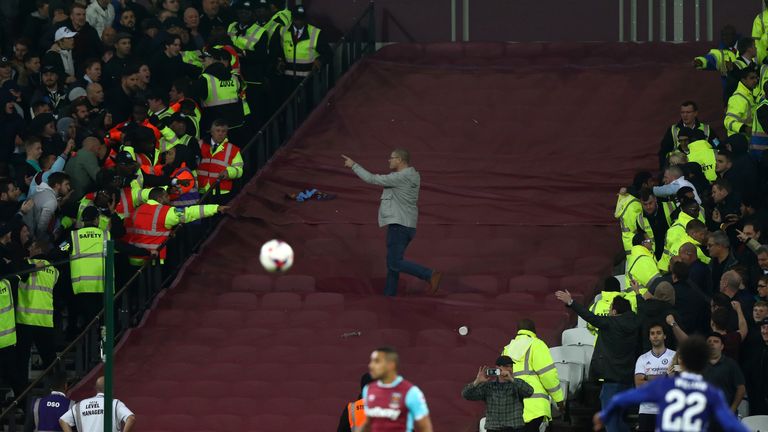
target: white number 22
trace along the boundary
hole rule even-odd
[[[699,392],[693,392],[686,395],[682,390],[674,389],[666,393],[665,400],[669,404],[664,411],[662,417],[662,430],[675,430],[683,432],[697,432],[701,430],[702,424],[702,419],[695,419],[696,416],[703,412],[706,406],[706,399],[705,395]]]

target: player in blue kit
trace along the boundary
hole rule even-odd
[[[681,343],[677,352],[679,364],[682,371],[678,377],[665,377],[655,380],[644,386],[617,394],[605,409],[593,416],[594,431],[599,431],[610,418],[616,415],[620,415],[623,408],[645,402],[655,403],[659,408],[656,423],[656,432],[708,432],[710,420],[714,417],[724,430],[731,432],[749,432],[730,409],[721,391],[704,381],[701,374],[707,366],[709,355],[709,347],[704,339],[694,335]]]

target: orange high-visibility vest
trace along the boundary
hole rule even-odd
[[[348,404],[348,417],[351,430],[355,432],[355,428],[363,425],[366,419],[364,408],[364,399],[360,399],[356,401]]]
[[[201,190],[206,190],[214,185],[218,178],[219,174],[232,164],[234,159],[239,152],[239,149],[227,140],[219,145],[216,153],[212,155],[210,140],[200,140],[200,146],[202,158],[197,168],[198,183]],[[219,188],[221,192],[231,192],[233,185],[233,180],[227,179],[219,182]]]
[[[132,245],[149,250],[158,250],[170,235],[171,230],[166,228],[165,222],[168,212],[173,209],[167,205],[144,203],[137,208],[130,219],[130,222],[126,224],[126,229],[128,241]],[[167,247],[159,251],[160,259],[165,259]],[[149,259],[148,255],[143,257],[131,257],[138,259]]]
[[[124,187],[120,189],[119,203],[116,203],[115,210],[120,217],[124,219],[129,218],[133,213],[136,207],[133,197],[133,191],[131,187]]]

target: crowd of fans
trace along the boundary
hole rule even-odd
[[[304,7],[287,8],[284,0],[47,0],[1,1],[2,33],[5,56],[0,56],[0,283],[0,381],[11,386],[16,397],[27,387],[31,348],[35,345],[45,367],[55,360],[57,350],[87,325],[102,307],[105,278],[104,240],[114,239],[119,260],[115,267],[118,286],[148,260],[163,265],[173,227],[225,212],[236,180],[243,176],[244,161],[240,151],[299,82],[328,62],[332,50],[323,31],[307,23]]]
[[[677,373],[675,350],[679,343],[696,333],[705,337],[710,348],[709,364],[703,378],[721,390],[732,410],[743,415],[768,415],[768,236],[768,153],[764,152],[766,145],[768,73],[765,26],[758,23],[767,18],[763,12],[756,19],[753,37],[739,37],[731,25],[722,30],[722,46],[693,61],[696,68],[720,71],[726,105],[722,128],[700,122],[695,101],[684,101],[680,107],[680,120],[667,128],[659,148],[659,173],[637,172],[631,185],[620,189],[614,215],[619,223],[626,260],[624,283],[613,277],[606,279],[590,308],[577,304],[567,292],[558,292],[556,296],[584,319],[597,338],[591,369],[592,378],[602,381],[600,399],[604,409],[615,394],[628,388],[642,386],[652,379]],[[638,430],[654,431],[656,410],[653,405],[641,405]],[[609,432],[630,430],[628,424],[619,417],[605,425]],[[717,129],[726,131],[720,138]]]

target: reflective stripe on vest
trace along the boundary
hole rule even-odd
[[[354,402],[349,403],[347,408],[348,410],[348,419],[351,430],[355,432],[355,428],[363,425],[366,419],[364,408],[364,401],[365,400],[361,399]]]
[[[109,232],[99,228],[87,227],[72,232],[72,246],[70,266],[73,290],[74,294],[89,293],[104,293],[104,275],[106,263],[105,256],[105,247],[106,241],[109,237]]]
[[[3,278],[0,282],[0,348],[5,348],[16,344],[16,323],[14,309],[13,299],[11,291],[11,283]]]
[[[33,259],[29,261],[34,264],[39,263],[49,266],[30,274],[28,281],[19,283],[18,300],[16,307],[16,320],[18,324],[22,324],[35,326],[53,328],[53,322],[54,307],[53,300],[53,289],[58,279],[59,273],[55,267],[50,267],[49,261]]]
[[[319,56],[316,50],[317,41],[321,30],[311,25],[306,25],[303,31],[309,36],[305,39],[300,39],[294,46],[293,37],[293,33],[289,27],[284,27],[281,31],[281,36],[283,44],[283,50],[286,66],[284,74],[292,76],[308,76],[311,71],[311,66]]]
[[[167,248],[160,248],[169,237],[172,231],[165,227],[165,222],[168,211],[173,211],[172,207],[160,204],[150,204],[146,203],[138,207],[131,218],[131,222],[126,229],[129,244],[148,250],[158,250],[160,259],[165,259]],[[135,257],[144,260],[149,258],[145,256],[143,257]]]
[[[213,186],[216,182],[220,173],[224,171],[230,166],[237,168],[243,165],[240,163],[232,163],[237,151],[232,144],[225,140],[223,143],[219,144],[215,153],[211,153],[211,144],[207,141],[201,141],[200,144],[202,158],[197,168],[198,186],[200,191],[204,191]],[[232,179],[221,180],[219,184],[220,191],[225,192],[231,191],[233,184]],[[224,146],[223,150],[220,148]]]
[[[207,86],[208,90],[206,98],[202,102],[202,107],[211,107],[239,103],[240,101],[238,90],[239,90],[239,84],[234,77],[228,80],[222,81],[210,74],[204,73],[202,76],[206,78]]]

